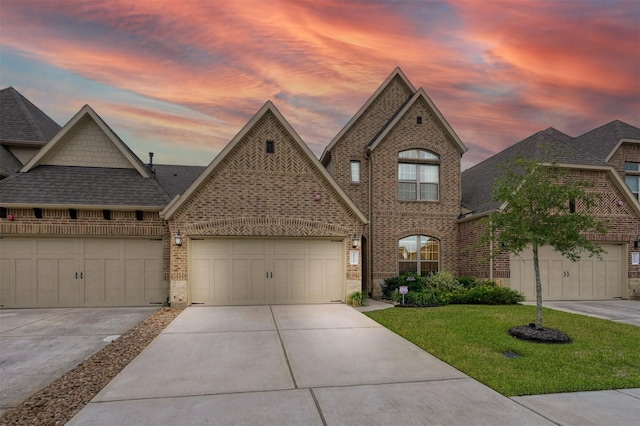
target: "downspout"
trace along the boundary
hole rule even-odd
[[[368,214],[368,220],[367,227],[368,231],[367,246],[367,276],[368,274],[367,283],[367,291],[370,296],[373,292],[372,263],[373,263],[372,246],[372,221],[373,223],[372,208],[372,160],[368,148],[365,152],[365,156],[368,161]]]
[[[493,257],[494,251],[494,241],[493,226],[492,221],[489,222],[490,232],[490,237],[489,246],[490,244],[489,250],[490,248],[489,265],[490,269],[489,274],[489,280],[493,282],[493,273],[494,255]]]

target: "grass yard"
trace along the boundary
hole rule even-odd
[[[543,326],[565,331],[574,341],[570,344],[545,344],[522,341],[511,337],[508,332],[509,328],[534,322],[536,307],[520,305],[497,306],[475,305],[450,305],[436,308],[395,308],[365,313],[371,318],[449,364],[506,396],[511,396],[579,391],[602,390],[640,387],[640,327],[544,308]],[[503,354],[508,351],[520,354],[520,358],[508,358]]]

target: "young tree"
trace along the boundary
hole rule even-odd
[[[533,250],[537,312],[535,325],[537,329],[542,329],[542,290],[538,257],[540,247],[549,245],[572,261],[577,261],[585,250],[591,256],[602,254],[603,249],[587,238],[584,234],[592,232],[605,233],[608,225],[604,222],[599,221],[588,212],[596,203],[596,196],[586,190],[593,185],[589,182],[566,178],[567,169],[560,168],[555,164],[545,164],[532,160],[518,158],[505,166],[504,173],[494,187],[494,200],[503,202],[501,211],[491,214],[483,240],[496,240],[494,256],[505,250],[518,255],[528,246]]]

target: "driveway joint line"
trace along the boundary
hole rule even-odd
[[[313,388],[309,388],[309,391],[312,397],[317,409],[323,425],[327,426],[327,423],[319,403],[313,390]]]
[[[269,307],[273,320],[276,330],[286,362],[293,382],[294,388],[298,390],[298,386],[287,354],[277,321],[275,315],[273,311],[273,306],[269,304]]]

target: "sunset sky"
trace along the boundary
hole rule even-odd
[[[401,0],[194,0],[26,1],[0,0],[0,87],[12,86],[63,126],[84,104],[89,104],[145,162],[149,151],[155,152],[155,163],[207,165],[266,101],[271,99],[317,156],[392,71],[399,65],[416,87],[423,87],[469,149],[462,159],[464,169],[539,130],[552,126],[574,137],[617,118],[640,128],[640,0],[600,1],[453,0],[449,1]]]

